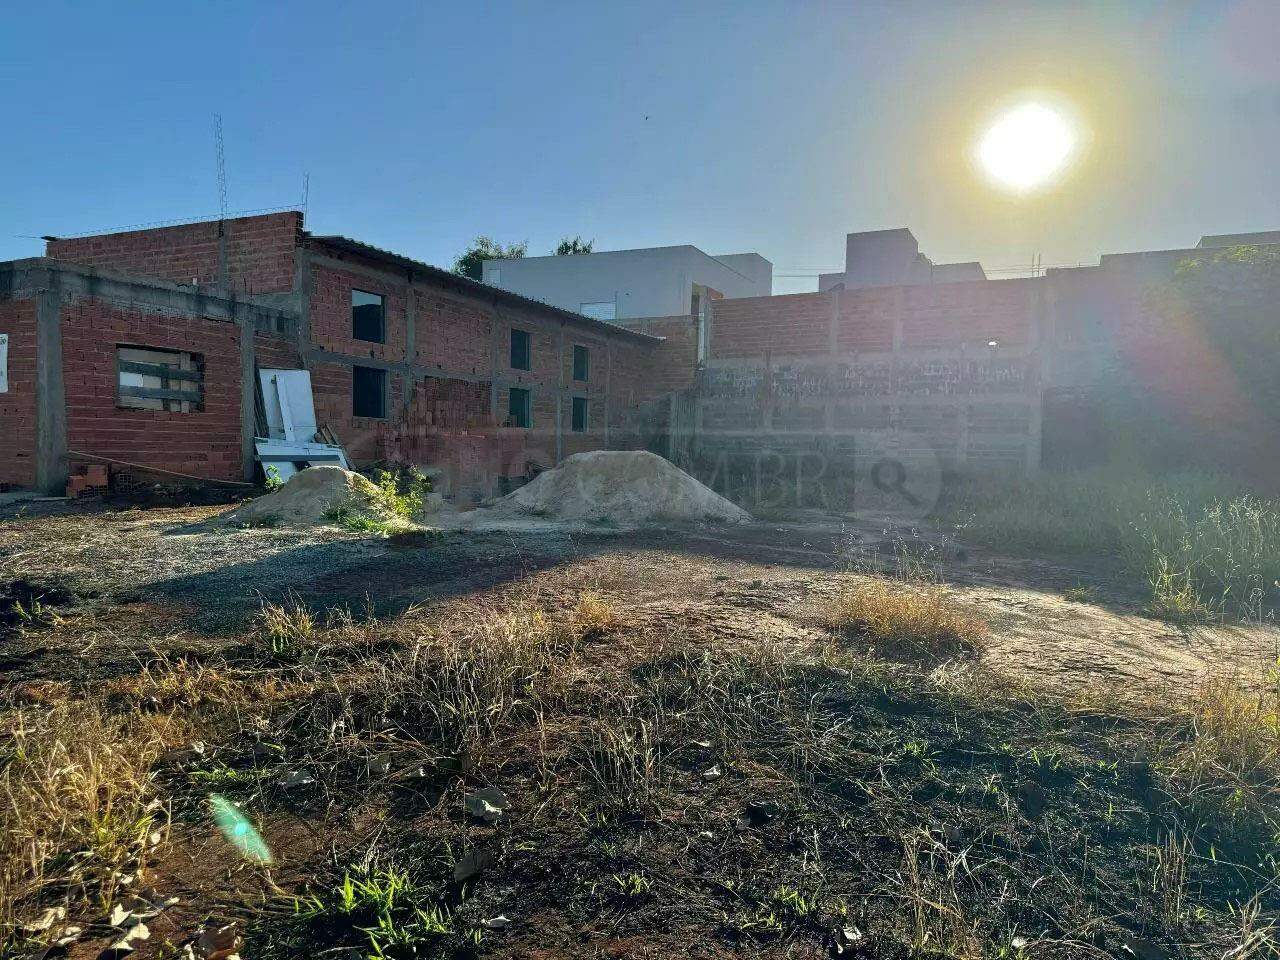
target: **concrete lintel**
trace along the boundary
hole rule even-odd
[[[364,366],[387,371],[391,375],[405,376],[414,379],[448,379],[477,384],[491,384],[495,392],[508,387],[519,387],[532,390],[536,393],[564,397],[583,396],[593,399],[604,399],[605,393],[592,393],[566,385],[547,385],[497,374],[492,376],[477,375],[468,371],[454,370],[411,363],[362,357],[320,349],[311,349],[303,356],[307,363],[326,363],[347,366]]]
[[[295,324],[298,315],[294,312],[263,304],[254,297],[245,298],[221,294],[207,289],[136,276],[51,258],[42,257],[0,263],[0,273],[11,275],[6,282],[13,298],[34,295],[42,290],[57,288],[63,299],[92,298],[115,302],[131,309],[188,315],[229,322],[250,322],[262,330],[291,329]]]

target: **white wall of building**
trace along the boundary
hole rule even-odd
[[[513,260],[489,260],[483,264],[483,278],[486,283],[569,310],[586,313],[601,319],[624,319],[689,314],[695,285],[711,288],[730,298],[769,295],[772,291],[772,264],[754,252],[713,257],[690,245],[677,246],[562,256],[530,257]],[[611,303],[613,316],[608,316]]]

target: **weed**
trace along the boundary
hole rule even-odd
[[[296,658],[304,648],[313,644],[317,637],[317,624],[314,616],[308,608],[296,600],[290,599],[282,603],[263,603],[257,617],[258,629],[267,642],[274,657],[286,660]]]
[[[38,903],[46,886],[64,888],[72,882],[82,884],[85,896],[107,906],[114,901],[122,875],[137,872],[166,828],[167,813],[154,788],[153,764],[164,750],[182,740],[186,733],[181,724],[163,715],[134,714],[124,718],[111,717],[93,703],[74,703],[39,712],[17,710],[6,715],[0,753],[6,760],[0,778],[0,926],[11,922]]]
[[[373,515],[349,506],[332,507],[323,514],[324,518],[345,530],[355,533],[372,533],[384,535],[391,535],[403,529],[405,524],[398,519],[390,519]]]
[[[318,937],[329,943],[351,940],[363,936],[372,958],[420,956],[442,937],[452,932],[452,917],[446,909],[436,904],[423,905],[424,893],[404,870],[388,867],[376,868],[366,865],[358,869],[347,871],[336,886],[322,893],[296,899],[294,905],[296,929],[291,932],[293,938]]]
[[[264,480],[263,485],[265,490],[269,493],[275,492],[284,486],[284,482],[280,475],[278,468],[272,465],[267,465],[264,470]]]
[[[1170,730],[1162,762],[1187,807],[1197,812],[1220,833],[1228,835],[1249,825],[1266,824],[1269,833],[1280,830],[1280,688],[1276,681],[1261,689],[1250,689],[1233,676],[1207,678],[1182,710],[1182,723]]]
[[[381,506],[393,516],[405,520],[411,520],[419,516],[423,511],[432,488],[431,480],[414,466],[400,465],[392,470],[378,470],[373,479],[380,493]]]
[[[592,592],[582,592],[572,613],[572,623],[577,634],[584,639],[595,639],[617,628],[620,624],[620,619],[614,607],[599,594]]]
[[[634,900],[642,898],[652,890],[652,881],[645,875],[635,872],[624,874],[615,874],[611,876],[610,880],[615,892],[623,898],[629,900]]]
[[[642,807],[652,800],[658,785],[660,769],[659,737],[656,732],[657,722],[631,718],[613,717],[610,723],[593,728],[584,751],[584,766],[589,773],[597,795],[624,809],[631,810]]]
[[[1199,619],[1230,607],[1261,620],[1280,600],[1280,502],[1258,498],[1221,478],[1196,474],[1159,478],[1129,471],[1111,470],[1065,475],[1046,474],[1036,478],[974,478],[950,489],[939,512],[968,539],[1015,551],[1067,553],[1119,558],[1119,570],[1145,586],[1155,613],[1177,619]]]
[[[845,584],[827,604],[823,612],[825,621],[834,629],[864,637],[872,643],[876,650],[894,655],[906,654],[945,657],[972,653],[979,649],[987,633],[985,621],[957,606],[943,587],[926,583],[897,583],[881,578],[868,578]]]

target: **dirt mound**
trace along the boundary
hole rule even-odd
[[[706,522],[739,523],[751,520],[749,514],[658,455],[642,451],[593,451],[570,456],[557,468],[545,472],[526,485],[482,511],[492,516],[528,517],[609,524],[628,527],[657,522]]]
[[[384,512],[378,488],[365,477],[337,466],[324,465],[307,468],[296,473],[279,490],[258,498],[225,515],[224,519],[231,523],[273,522],[286,526],[305,526],[326,523],[326,514],[344,508],[372,516],[379,516]]]

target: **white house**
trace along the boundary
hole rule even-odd
[[[597,319],[615,320],[700,314],[705,299],[719,297],[735,298],[771,295],[773,264],[754,252],[713,256],[689,245],[571,255],[489,260],[483,264],[483,279],[485,283]]]

